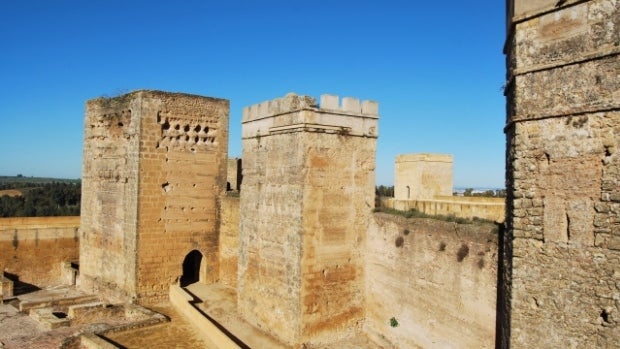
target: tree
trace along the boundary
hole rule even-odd
[[[388,186],[381,185],[376,187],[376,195],[383,197],[393,197],[394,195],[394,187],[392,186],[386,187]]]

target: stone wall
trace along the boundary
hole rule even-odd
[[[85,135],[82,207],[82,222],[81,263],[82,287],[88,292],[98,292],[117,299],[150,303],[166,300],[169,285],[178,282],[182,276],[186,256],[193,251],[199,252],[200,281],[209,282],[219,279],[218,247],[219,243],[219,197],[225,190],[228,135],[228,101],[200,96],[152,91],[137,91],[126,95],[110,99],[99,98],[87,102]]]
[[[395,199],[400,200],[428,200],[432,199],[436,196],[451,196],[453,192],[453,159],[452,155],[444,154],[407,154],[397,156],[395,162],[394,195]]]
[[[239,191],[241,186],[242,178],[242,159],[238,158],[229,158],[227,164],[227,190],[232,191]]]
[[[82,179],[80,257],[81,279],[81,287],[88,291],[95,293],[99,292],[125,298],[135,298],[136,269],[135,258],[137,247],[137,228],[135,223],[137,216],[139,153],[139,139],[140,127],[139,118],[140,100],[129,96],[115,99],[98,99],[87,102],[86,107]]]
[[[555,347],[560,344],[568,348],[615,348],[620,342],[620,218],[620,164],[618,156],[620,137],[620,6],[616,0],[571,1],[564,2],[515,0],[509,7],[509,32],[506,48],[508,71],[507,99],[508,109],[506,132],[507,140],[507,177],[508,181],[507,218],[508,235],[506,239],[499,318],[499,344],[505,348]]]
[[[439,197],[429,200],[399,200],[392,198],[381,198],[381,207],[385,207],[402,211],[407,211],[412,209],[430,215],[436,215],[451,216],[470,219],[475,218],[480,218],[498,222],[503,222],[505,217],[505,200],[501,198],[473,197],[464,197],[451,196],[447,197]]]
[[[220,230],[219,246],[220,260],[220,283],[231,287],[236,288],[237,284],[238,256],[239,254],[239,221],[240,217],[239,210],[239,197],[234,197],[222,196],[221,201]]]
[[[362,326],[364,293],[363,246],[369,217],[374,204],[374,174],[378,111],[376,103],[344,97],[341,106],[337,96],[323,95],[320,108],[312,97],[288,95],[283,98],[245,108],[242,128],[244,178],[240,204],[241,215],[238,292],[240,314],[248,321],[291,345],[327,342],[346,336],[351,336]]]
[[[18,218],[0,218],[0,272],[5,272],[7,276],[13,280],[17,293],[21,284],[28,284],[40,287],[46,287],[63,283],[61,271],[62,262],[73,262],[79,259],[79,217],[20,217]]]
[[[369,225],[366,247],[366,313],[365,330],[369,336],[384,347],[408,348],[494,348],[497,265],[497,226],[493,224],[458,224],[430,219],[406,218],[377,212]],[[399,326],[392,327],[390,321],[393,317]]]

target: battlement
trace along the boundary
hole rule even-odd
[[[337,95],[322,94],[320,100],[320,110],[328,110],[334,112],[338,112],[363,116],[378,118],[378,102],[367,100],[361,101],[359,99],[351,97],[343,97],[341,101]]]
[[[396,163],[411,162],[437,162],[448,163],[453,164],[453,156],[450,154],[423,153],[416,153],[414,154],[404,154],[396,156]]]
[[[332,113],[345,114],[375,118],[378,118],[378,103],[373,101],[366,100],[360,102],[359,99],[351,97],[343,97],[341,101],[339,96],[326,94],[320,96],[320,104],[317,104],[316,99],[310,96],[302,95],[297,95],[289,92],[286,96],[263,102],[250,106],[244,108],[242,122],[246,122],[286,113],[307,109],[317,111],[327,111]]]

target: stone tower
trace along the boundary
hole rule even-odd
[[[363,249],[366,231],[374,203],[374,175],[378,117],[378,104],[345,97],[340,105],[338,96],[322,95],[320,108],[312,97],[289,94],[283,98],[265,102],[245,108],[242,121],[243,153],[243,182],[240,201],[240,244],[238,290],[238,312],[249,322],[291,345],[325,342],[352,335],[360,328],[364,314]]]
[[[568,1],[546,0],[508,0],[508,34],[505,50],[507,57],[507,124],[505,129],[507,140],[507,231],[504,243],[504,265],[498,303],[498,342],[502,348],[564,347],[569,348],[617,348],[620,339],[620,153],[620,4],[615,0]]]
[[[395,200],[431,200],[438,196],[452,196],[453,192],[453,156],[449,154],[436,154],[421,153],[417,154],[406,154],[397,156],[395,162],[394,193]]]
[[[226,100],[183,94],[152,91],[137,91],[114,98],[98,98],[86,102],[85,138],[84,147],[80,255],[80,280],[82,289],[119,300],[146,303],[158,302],[167,298],[169,285],[177,282],[212,281],[218,277],[218,235],[219,195],[225,190],[228,137],[228,120],[229,104]]]

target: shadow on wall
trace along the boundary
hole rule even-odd
[[[36,291],[40,290],[42,289],[35,285],[20,281],[18,275],[6,272],[4,272],[4,276],[13,282],[13,295],[16,296]]]

